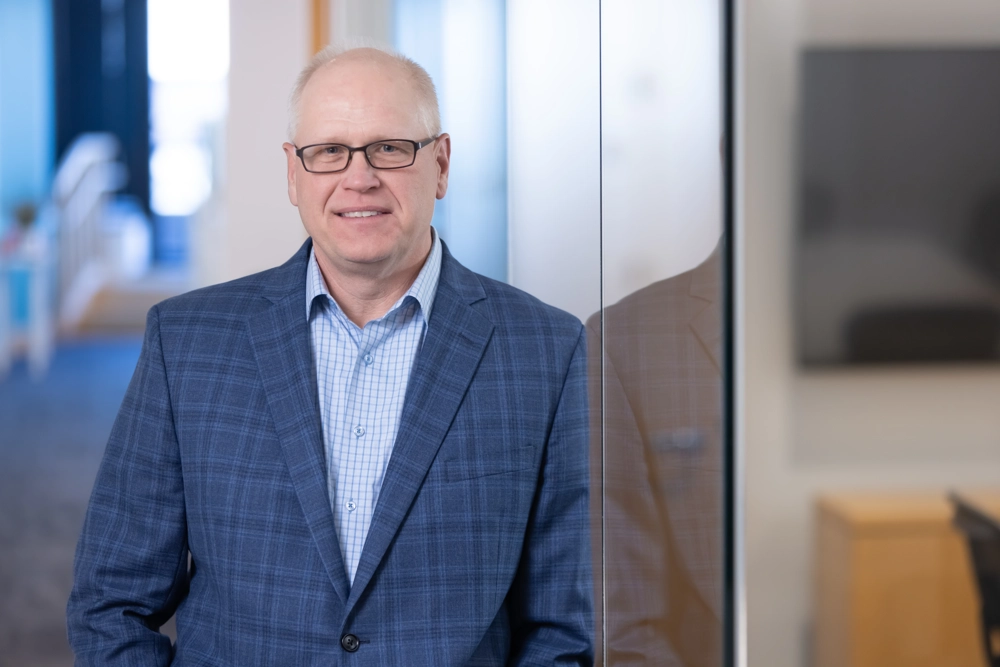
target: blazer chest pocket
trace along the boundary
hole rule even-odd
[[[447,460],[442,461],[445,482],[455,482],[492,476],[521,471],[532,468],[535,462],[536,447],[529,445],[515,448],[477,452],[468,458]]]

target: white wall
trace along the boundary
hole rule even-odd
[[[330,8],[330,40],[334,43],[356,38],[365,38],[385,46],[391,46],[394,29],[393,0],[328,0]]]
[[[936,0],[803,0],[803,38],[809,45],[980,45],[997,46],[1000,35],[1000,6],[990,0],[950,0],[943,2]]]
[[[599,10],[598,0],[507,0],[508,141],[508,175],[509,283],[584,319],[600,309],[600,167]],[[563,147],[582,143],[583,148],[568,157]]]
[[[602,236],[604,303],[608,305],[652,283],[681,273],[702,263],[718,244],[722,226],[721,133],[722,93],[720,6],[713,0],[618,0],[601,4],[601,59],[603,211]]]
[[[793,163],[796,89],[796,61],[799,45],[1000,44],[1000,6],[992,0],[748,0],[745,5],[745,32],[744,209],[743,287],[745,299],[745,403],[749,665],[765,667],[790,667],[808,664],[809,615],[811,611],[812,503],[817,494],[826,490],[916,488],[997,485],[1000,481],[1000,421],[994,398],[1000,395],[1000,372],[991,368],[888,371],[844,371],[802,374],[793,363],[790,306]]]
[[[199,228],[191,230],[197,282],[204,284],[238,277],[284,263],[306,238],[297,211],[287,199],[284,153],[280,145],[285,141],[287,122],[287,100],[295,78],[310,56],[310,18],[308,2],[274,2],[270,0],[242,0],[230,3],[230,31],[229,116],[227,122],[224,178],[218,209],[209,208],[214,214],[199,216]]]

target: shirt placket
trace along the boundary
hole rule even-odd
[[[401,416],[403,393],[405,393],[406,379],[405,370],[409,365],[402,356],[411,356],[407,343],[407,318],[411,317],[416,308],[415,303],[406,303],[390,313],[386,318],[388,329],[380,343],[383,353],[379,356],[386,357],[385,362],[373,370],[373,381],[378,383],[382,390],[380,401],[381,414],[379,418],[384,427],[377,455],[376,473],[370,480],[369,488],[373,505],[377,504],[387,468],[393,450]],[[394,358],[388,359],[391,354]]]
[[[321,407],[324,426],[324,437],[327,462],[328,495],[334,508],[340,507],[340,495],[343,489],[339,473],[343,466],[343,449],[340,433],[340,416],[345,412],[347,394],[343,389],[350,383],[337,359],[343,354],[343,350],[354,346],[349,333],[343,329],[337,317],[331,300],[323,304],[323,310],[317,316],[315,333],[319,342],[317,360],[325,362],[318,365],[318,388],[321,399]],[[339,512],[335,512],[335,518],[338,523],[338,530],[343,530],[343,518]]]
[[[342,486],[346,491],[340,508],[350,539],[349,569],[352,582],[374,510],[374,499],[372,485],[380,455],[379,451],[382,435],[377,410],[384,397],[380,395],[377,384],[378,376],[375,366],[381,340],[385,333],[385,321],[372,322],[357,334],[348,400],[345,440],[348,444],[343,457],[347,465],[341,466]]]

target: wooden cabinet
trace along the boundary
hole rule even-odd
[[[905,495],[848,494],[826,495],[818,501],[818,528],[815,557],[815,667],[986,667],[982,645],[978,596],[971,562],[963,536],[951,526],[952,508],[943,492]],[[1000,517],[1000,491],[962,494],[988,512]]]

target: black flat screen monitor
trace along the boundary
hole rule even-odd
[[[1000,357],[1000,49],[824,49],[806,49],[801,60],[795,270],[795,318],[798,358],[807,365],[997,361]]]

